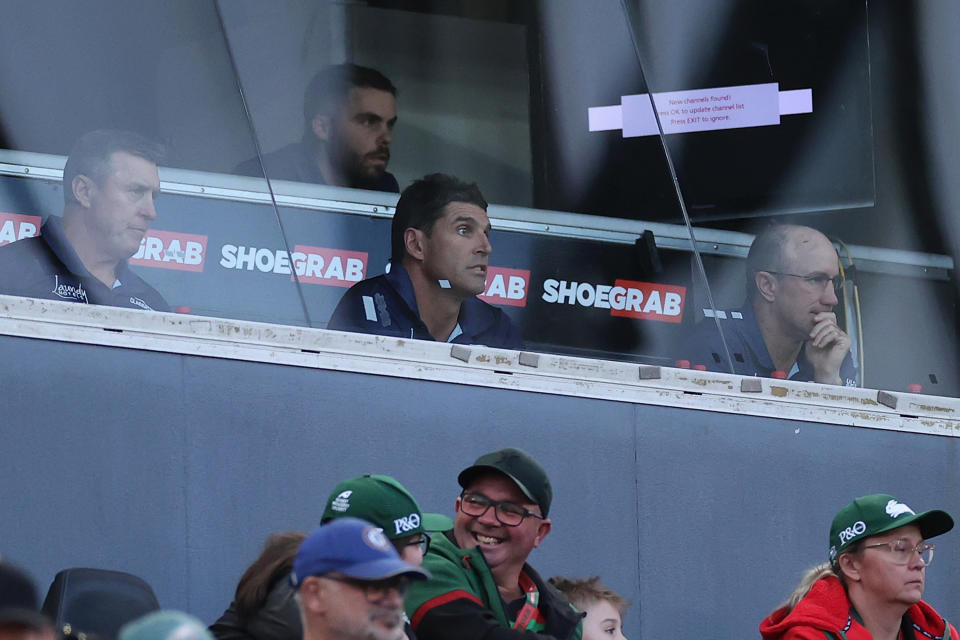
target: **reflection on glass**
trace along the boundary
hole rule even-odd
[[[504,312],[476,297],[485,293],[492,245],[489,236],[491,225],[486,212],[487,204],[476,184],[469,184],[443,174],[431,174],[407,187],[398,202],[391,229],[392,255],[390,273],[363,281],[350,288],[337,305],[327,328],[400,337],[518,349],[523,346],[519,331]]]
[[[234,173],[257,176],[264,174],[269,178],[397,193],[399,188],[396,178],[386,170],[389,161],[393,128],[397,122],[396,89],[387,77],[374,69],[351,64],[325,67],[313,77],[306,89],[303,108],[305,123],[302,140],[262,156],[266,171],[261,170],[261,159],[256,157],[246,160],[236,167]]]
[[[957,295],[951,255],[956,243],[945,197],[933,191],[924,139],[938,142],[941,155],[954,148],[924,128],[923,96],[930,57],[916,43],[944,9],[858,3],[745,0],[601,3],[517,3],[506,0],[426,6],[400,2],[174,2],[145,5],[133,16],[119,0],[102,0],[96,17],[68,3],[17,6],[0,21],[0,40],[8,44],[0,58],[0,244],[26,242],[1,254],[22,256],[0,281],[39,263],[29,247],[69,246],[75,259],[54,253],[74,279],[45,288],[96,302],[326,328],[344,292],[357,283],[407,274],[391,243],[391,221],[400,188],[436,171],[478,184],[489,201],[490,242],[482,283],[457,296],[489,304],[516,329],[529,349],[670,365],[679,359],[707,368],[833,382],[956,393]],[[158,170],[163,199],[157,211],[138,213],[139,245],[102,246],[76,235],[73,176],[63,185],[57,172],[74,141],[91,129],[126,129],[162,143],[168,153]],[[796,256],[787,237],[763,261],[745,260],[752,241],[771,222],[803,226],[833,263]],[[457,326],[435,321],[417,296],[414,316],[430,336],[450,338]],[[373,299],[373,316],[383,325],[375,293],[362,293],[355,314],[369,322],[364,296]],[[694,254],[681,205],[692,219],[700,253]],[[955,132],[955,123],[940,117],[936,131]],[[158,294],[126,293],[138,281]],[[816,284],[843,277],[841,292]],[[905,323],[925,340],[903,340]],[[717,317],[729,338],[717,345]],[[938,164],[940,183],[955,172]]]
[[[841,282],[838,255],[829,239],[820,232],[805,226],[773,225],[757,236],[751,246],[746,262],[746,301],[739,309],[731,311],[712,311],[697,327],[690,341],[677,351],[678,359],[688,360],[692,365],[705,365],[708,370],[730,372],[728,356],[733,362],[733,372],[743,375],[771,377],[857,387],[857,369],[850,352],[852,339],[838,326],[836,311],[840,301],[833,281]],[[723,326],[723,340],[717,326]]]
[[[157,217],[156,201],[161,191],[157,166],[163,152],[158,145],[135,133],[116,130],[98,130],[82,135],[71,151],[64,170],[63,186],[64,204],[62,217],[50,216],[43,225],[38,236],[24,238],[0,248],[0,294],[162,311],[169,311],[169,305],[159,292],[130,270],[126,261],[137,252],[151,224]]]

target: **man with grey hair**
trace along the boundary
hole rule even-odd
[[[63,173],[64,216],[50,216],[42,227],[40,236],[17,241],[0,248],[0,293],[46,299],[163,311],[169,311],[169,305],[158,292],[129,269],[126,260],[136,253],[157,212],[155,205],[160,189],[157,165],[162,155],[162,148],[136,133],[116,130],[96,130],[83,135],[72,149]]]
[[[294,560],[289,583],[294,587],[302,618],[304,640],[404,640],[404,600],[411,580],[422,580],[429,577],[428,572],[402,560],[381,529],[364,520],[348,517],[337,519],[318,527],[304,540]]]
[[[857,371],[850,355],[851,339],[838,325],[834,310],[843,284],[837,253],[829,239],[819,231],[806,226],[775,224],[758,234],[751,246],[746,263],[747,301],[740,309],[722,313],[723,333],[737,374],[770,377],[778,370],[791,380],[850,386],[857,386]],[[689,342],[677,356],[714,371],[729,372],[729,364],[714,318],[706,318],[698,326]]]

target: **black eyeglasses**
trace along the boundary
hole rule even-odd
[[[779,276],[785,276],[799,278],[803,280],[809,285],[819,290],[825,290],[829,282],[833,288],[835,294],[839,297],[845,279],[839,275],[832,278],[824,274],[808,275],[803,275],[767,270],[761,270],[768,273]]]
[[[542,520],[546,519],[517,504],[505,501],[495,501],[479,493],[461,493],[460,509],[463,513],[472,517],[482,517],[490,507],[494,507],[496,520],[506,526],[519,526],[526,517],[533,517]]]
[[[425,531],[424,533],[418,534],[420,538],[410,539],[403,542],[400,546],[404,547],[413,546],[418,546],[425,556],[430,546],[431,538]]]
[[[401,598],[405,597],[409,589],[410,579],[405,575],[379,580],[362,580],[338,574],[328,573],[316,577],[328,579],[348,585],[363,591],[369,602],[376,602],[383,599],[391,589],[396,591]]]

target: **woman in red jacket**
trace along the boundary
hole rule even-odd
[[[855,500],[836,515],[830,533],[830,561],[810,569],[785,605],[774,612],[760,624],[763,640],[821,640],[828,638],[847,640],[922,640],[935,639],[958,640],[956,629],[922,600],[926,569],[933,557],[934,546],[926,541],[953,528],[953,519],[945,511],[933,510],[918,514],[891,495],[873,494]]]

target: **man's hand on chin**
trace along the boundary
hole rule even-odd
[[[814,368],[814,381],[827,384],[842,385],[843,381],[840,376],[840,368],[851,346],[851,341],[848,335],[838,327],[835,313],[831,311],[817,313],[814,317],[815,324],[805,345],[805,356]]]

